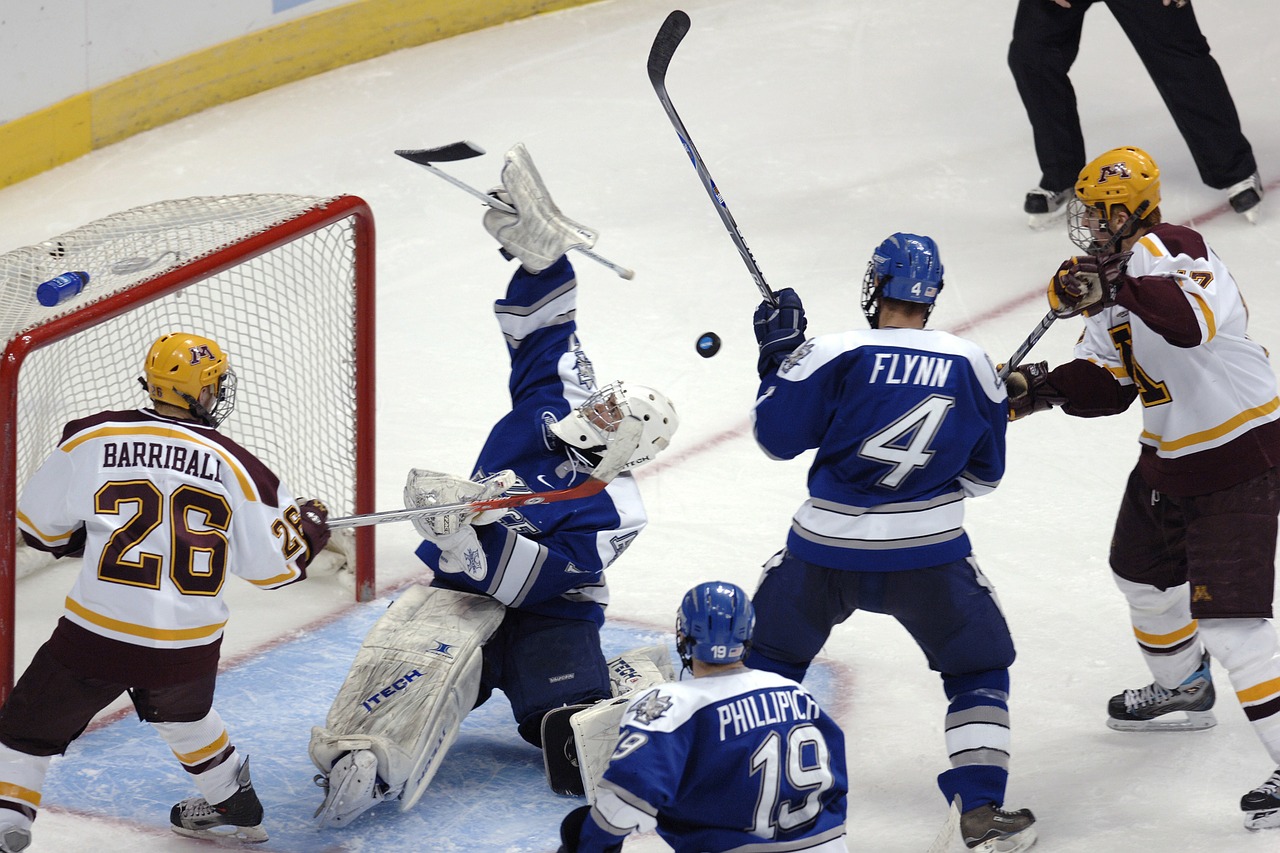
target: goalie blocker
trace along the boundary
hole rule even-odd
[[[617,743],[620,723],[629,702],[643,690],[661,683],[675,680],[675,672],[666,646],[655,645],[632,649],[607,662],[613,697],[590,704],[569,705],[549,712],[543,717],[541,730],[543,745],[544,767],[550,787],[558,794],[587,797],[594,804],[596,789]]]

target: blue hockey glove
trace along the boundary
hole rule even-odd
[[[778,302],[776,306],[766,300],[761,302],[753,316],[754,331],[760,350],[757,368],[761,378],[776,370],[789,354],[804,341],[807,321],[801,299],[793,289],[787,288],[774,293]]]

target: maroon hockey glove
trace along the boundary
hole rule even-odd
[[[1115,303],[1118,292],[1126,280],[1125,267],[1132,253],[1127,252],[1109,255],[1073,257],[1062,263],[1050,282],[1048,289],[1048,298],[1051,310],[1060,318],[1068,318],[1082,314],[1090,316]]]
[[[1009,398],[1009,420],[1013,421],[1037,412],[1063,405],[1067,399],[1050,384],[1047,362],[1041,362],[1022,365],[1012,370],[1006,380],[1006,386]]]
[[[329,515],[328,509],[324,503],[316,499],[300,499],[298,506],[301,517],[301,532],[308,545],[308,551],[307,560],[308,564],[328,543],[331,535],[327,522]]]

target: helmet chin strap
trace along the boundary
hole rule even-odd
[[[188,405],[189,410],[195,419],[201,423],[207,426],[213,427],[217,425],[212,416],[209,410],[204,407],[198,400],[174,387],[173,389],[174,393],[184,400]]]

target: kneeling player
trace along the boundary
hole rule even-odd
[[[678,421],[669,400],[650,388],[616,383],[600,388],[576,335],[576,280],[565,251],[594,244],[595,233],[565,218],[551,200],[523,145],[508,152],[497,194],[518,212],[487,211],[484,226],[521,265],[494,309],[510,353],[512,410],[492,428],[470,480],[427,471],[411,471],[405,501],[415,508],[472,501],[503,494],[576,487],[606,466],[620,470],[602,491],[578,500],[527,504],[516,510],[429,516],[414,521],[424,540],[416,554],[434,573],[429,585],[409,589],[369,633],[323,727],[313,730],[310,751],[328,794],[317,815],[322,825],[341,826],[384,799],[398,798],[402,809],[410,808],[425,790],[464,717],[497,687],[509,698],[520,736],[543,750],[553,787],[563,793],[584,793],[566,712],[553,710],[612,699],[611,676],[599,642],[607,590],[603,573],[645,527],[646,517],[631,470],[650,460],[669,443]],[[617,449],[624,437],[632,449],[619,457]]]

